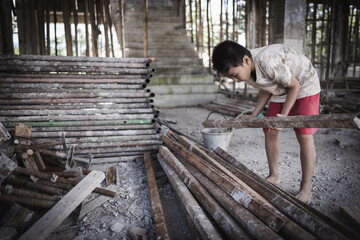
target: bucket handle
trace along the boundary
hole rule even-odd
[[[226,121],[226,118],[224,114],[217,112],[213,111],[209,113],[206,119],[207,120],[208,120],[211,114],[216,113],[221,114],[224,118]],[[231,126],[230,128],[227,128],[227,132],[231,132],[232,130]]]
[[[213,111],[209,113],[206,119],[207,120],[208,120],[211,114],[216,113],[221,114],[224,118],[226,121],[226,116],[225,118],[224,114]]]

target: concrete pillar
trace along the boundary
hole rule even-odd
[[[270,1],[269,4],[269,25],[268,40],[268,44],[283,43],[284,43],[284,22],[285,0],[278,0],[274,1]]]
[[[284,23],[284,43],[292,46],[296,48],[305,54],[306,41],[305,37],[306,29],[305,21],[306,11],[306,0],[285,0]]]

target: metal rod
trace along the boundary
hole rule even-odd
[[[31,206],[43,208],[50,208],[56,204],[56,201],[44,200],[34,198],[18,196],[13,195],[1,194],[0,197],[0,201],[13,202],[19,203],[22,204],[29,206]]]
[[[229,239],[250,239],[248,236],[239,226],[233,219],[215,200],[204,188],[196,179],[179,161],[170,151],[168,148],[161,146],[159,150],[159,153],[174,170],[179,177],[190,190],[194,196],[207,211],[212,217],[219,226],[222,229]]]
[[[347,114],[338,114],[316,115],[298,116],[276,117],[254,118],[236,118],[225,120],[207,120],[203,122],[203,127],[214,127],[218,128],[220,127],[229,128],[231,127],[236,129],[243,128],[353,128],[360,129],[360,119],[357,117],[360,113],[354,113],[350,114],[346,113]]]
[[[202,239],[207,239],[211,240],[218,239],[222,239],[219,235],[213,225],[209,220],[204,212],[190,192],[185,185],[171,168],[159,154],[158,159],[163,169],[168,177],[171,184],[177,195],[184,206],[185,209],[194,224]]]
[[[151,155],[150,153],[146,153],[145,155],[144,153],[144,162],[146,171],[147,179],[149,190],[150,195],[153,214],[155,225],[156,235],[162,239],[170,239],[169,236],[165,218],[163,210],[159,193],[151,161]]]
[[[236,201],[213,182],[194,167],[188,162],[184,160],[180,159],[181,163],[185,166],[210,193],[237,221],[247,233],[255,239],[281,239],[281,237],[267,226],[258,218]]]
[[[257,175],[245,166],[238,161],[232,156],[220,148],[216,148],[214,151],[223,159],[238,169],[245,174],[261,184],[288,201],[295,205],[299,208],[307,211],[311,214],[315,216],[323,221],[334,229],[347,236],[348,238],[353,239],[357,238],[358,236],[344,226],[336,222],[320,212],[306,204],[297,199],[292,195],[271,184]]]
[[[51,115],[45,116],[29,116],[7,117],[0,117],[0,122],[5,122],[9,121],[14,122],[38,121],[75,121],[79,120],[80,121],[93,120],[114,119],[132,120],[143,119],[152,119],[156,116],[153,114],[138,114],[134,115],[130,114],[125,115],[119,114],[108,114],[104,115],[71,115],[55,116]]]
[[[28,176],[32,176],[45,180],[51,181],[52,177],[52,174],[50,174],[29,169],[20,167],[18,167],[13,171],[16,173]],[[57,177],[56,182],[62,183],[71,184],[75,182],[73,179],[66,179],[62,177]]]
[[[5,190],[6,194],[11,194],[26,197],[40,199],[42,200],[57,201],[60,199],[60,196],[54,195],[56,196],[40,193],[24,189],[16,188],[10,185],[5,186],[0,186],[0,190],[4,192]],[[8,187],[9,186],[11,187]]]
[[[10,176],[4,181],[9,184],[16,185],[24,186],[29,188],[36,189],[43,192],[57,195],[61,195],[63,192],[63,190],[58,188],[47,186],[41,184],[35,183],[25,180],[17,178],[14,176]]]
[[[190,162],[194,166],[205,175],[217,184],[233,198],[239,203],[241,204],[255,215],[265,222],[271,228],[276,231],[279,231],[285,223],[285,220],[282,214],[277,213],[271,208],[266,204],[262,203],[257,199],[250,195],[244,191],[245,189],[240,186],[232,181],[227,176],[216,169],[210,166],[192,152],[188,151],[185,147],[166,136],[162,137],[163,142],[173,150]]]
[[[304,214],[305,213],[298,208],[270,190],[258,183],[254,180],[242,173],[220,158],[213,154],[210,155],[219,163],[249,185],[253,189],[265,198],[285,215],[302,226],[305,226],[301,223],[311,220]],[[307,232],[298,225],[291,221],[287,221],[280,231],[278,233],[286,239],[304,239],[302,240],[311,239],[316,239],[314,236]],[[324,227],[324,225],[320,223],[321,224],[314,224],[318,227]],[[310,221],[309,226],[315,223]],[[320,233],[319,235],[325,236]],[[211,152],[207,151],[209,154]],[[320,230],[317,231],[321,232]],[[315,234],[314,232],[311,233]]]
[[[21,122],[26,125],[30,125],[34,127],[57,127],[86,126],[90,125],[91,126],[111,126],[122,125],[127,126],[125,125],[142,124],[148,124],[152,123],[152,119],[136,119],[132,120],[113,120],[91,121],[72,121],[50,122]],[[15,122],[4,122],[3,125],[8,128],[13,127],[15,126]]]

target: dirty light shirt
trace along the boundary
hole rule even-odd
[[[271,45],[251,50],[252,57],[256,72],[256,82],[251,76],[247,83],[255,88],[264,90],[269,92],[272,94],[271,101],[276,102],[285,102],[287,94],[287,87],[290,83],[292,75],[299,81],[300,87],[297,99],[298,99],[314,95],[320,92],[320,82],[317,73],[310,60],[299,51],[284,44],[274,44]]]

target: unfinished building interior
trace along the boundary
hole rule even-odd
[[[1,0],[0,8],[0,239],[360,239],[360,146],[360,40],[360,1],[355,0],[119,0]],[[213,71],[211,59],[214,47],[225,40],[232,40],[251,50],[272,44],[285,44],[302,52],[316,69],[321,85],[319,115],[309,116],[265,117],[268,104],[257,118],[245,117],[254,111],[259,95],[257,90],[244,82],[237,82]],[[320,128],[314,136],[316,159],[312,181],[312,199],[308,205],[295,197],[301,181],[301,155],[293,128]],[[276,186],[265,180],[268,170],[263,131],[265,127],[280,128],[280,173],[282,181]]]

